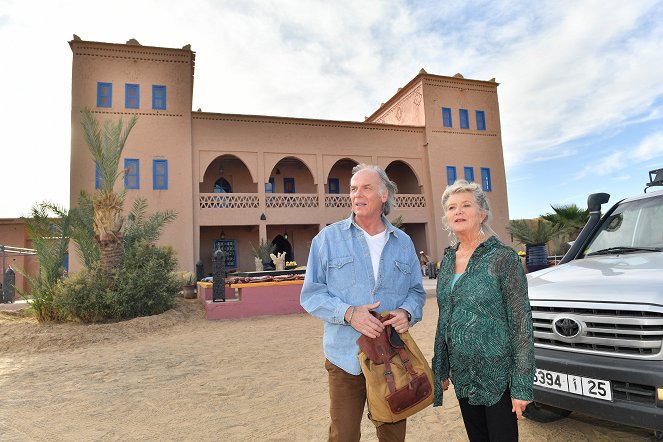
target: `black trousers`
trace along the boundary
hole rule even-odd
[[[459,403],[467,434],[470,442],[514,442],[518,441],[518,427],[516,414],[512,410],[512,404],[510,394],[508,387],[505,392],[497,403],[491,406],[471,405],[468,398],[459,398]]]

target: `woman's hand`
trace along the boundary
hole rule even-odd
[[[512,412],[515,412],[517,416],[518,421],[519,420],[523,418],[522,414],[526,407],[532,401],[526,401],[518,399],[512,398]]]
[[[443,379],[442,381],[441,379],[441,384],[443,391],[447,391],[449,387],[449,379]]]

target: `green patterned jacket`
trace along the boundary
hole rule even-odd
[[[492,236],[477,247],[469,261],[466,270],[451,290],[451,284],[455,271],[455,257],[457,246],[446,249],[438,277],[437,292],[439,315],[432,366],[435,382],[434,406],[441,405],[443,394],[439,381],[450,377],[458,398],[469,398],[469,404],[491,406],[498,401],[508,386],[512,399],[533,400],[533,382],[535,367],[531,311],[527,291],[527,283],[520,259],[514,250],[500,242],[496,237]]]

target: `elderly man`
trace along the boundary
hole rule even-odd
[[[365,380],[357,358],[358,348],[356,341],[361,334],[374,338],[382,332],[385,324],[391,324],[397,332],[404,332],[421,319],[425,295],[418,258],[413,244],[408,235],[393,226],[386,218],[395,202],[396,186],[379,166],[361,164],[353,168],[350,191],[352,214],[348,218],[326,227],[312,241],[305,279],[301,294],[301,304],[307,312],[324,321],[323,347],[326,359],[325,366],[328,372],[331,422],[329,432],[329,441],[360,441],[360,426],[366,398]],[[406,420],[394,423],[385,423],[374,421],[379,441],[401,441],[405,440]],[[383,324],[371,314],[371,309],[378,312],[389,311],[391,318]]]

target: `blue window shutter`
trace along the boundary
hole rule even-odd
[[[168,160],[153,160],[153,190],[168,190]]]
[[[102,82],[97,82],[97,107],[101,107],[108,108],[112,107],[112,83]]]
[[[283,181],[284,188],[284,192],[282,193],[295,193],[295,179],[293,178],[284,178]]]
[[[126,158],[124,161],[124,184],[126,189],[139,189],[139,159],[130,159]]]
[[[447,128],[451,128],[452,126],[452,115],[451,110],[452,109],[443,107],[442,110],[443,127]]]
[[[473,182],[474,180],[474,171],[473,167],[464,167],[464,176],[465,180],[469,182]]]
[[[477,130],[486,130],[485,117],[485,115],[484,111],[477,110],[476,113],[476,122]]]
[[[95,162],[95,189],[100,189],[101,187],[101,180],[99,167],[98,162]]]
[[[328,193],[331,194],[339,194],[340,189],[339,188],[339,179],[337,178],[329,178],[328,181]]]
[[[140,88],[138,84],[125,84],[125,108],[136,109],[140,109]]]
[[[490,169],[488,168],[481,168],[482,185],[482,189],[487,192],[493,191],[492,190],[492,186],[491,182]]]
[[[160,85],[152,85],[152,108],[158,110],[166,110],[167,106],[166,86]]]
[[[460,128],[463,129],[469,129],[469,117],[468,110],[466,109],[460,109],[459,112]]]
[[[456,167],[454,166],[447,166],[447,184],[450,185],[454,184],[456,180]]]

